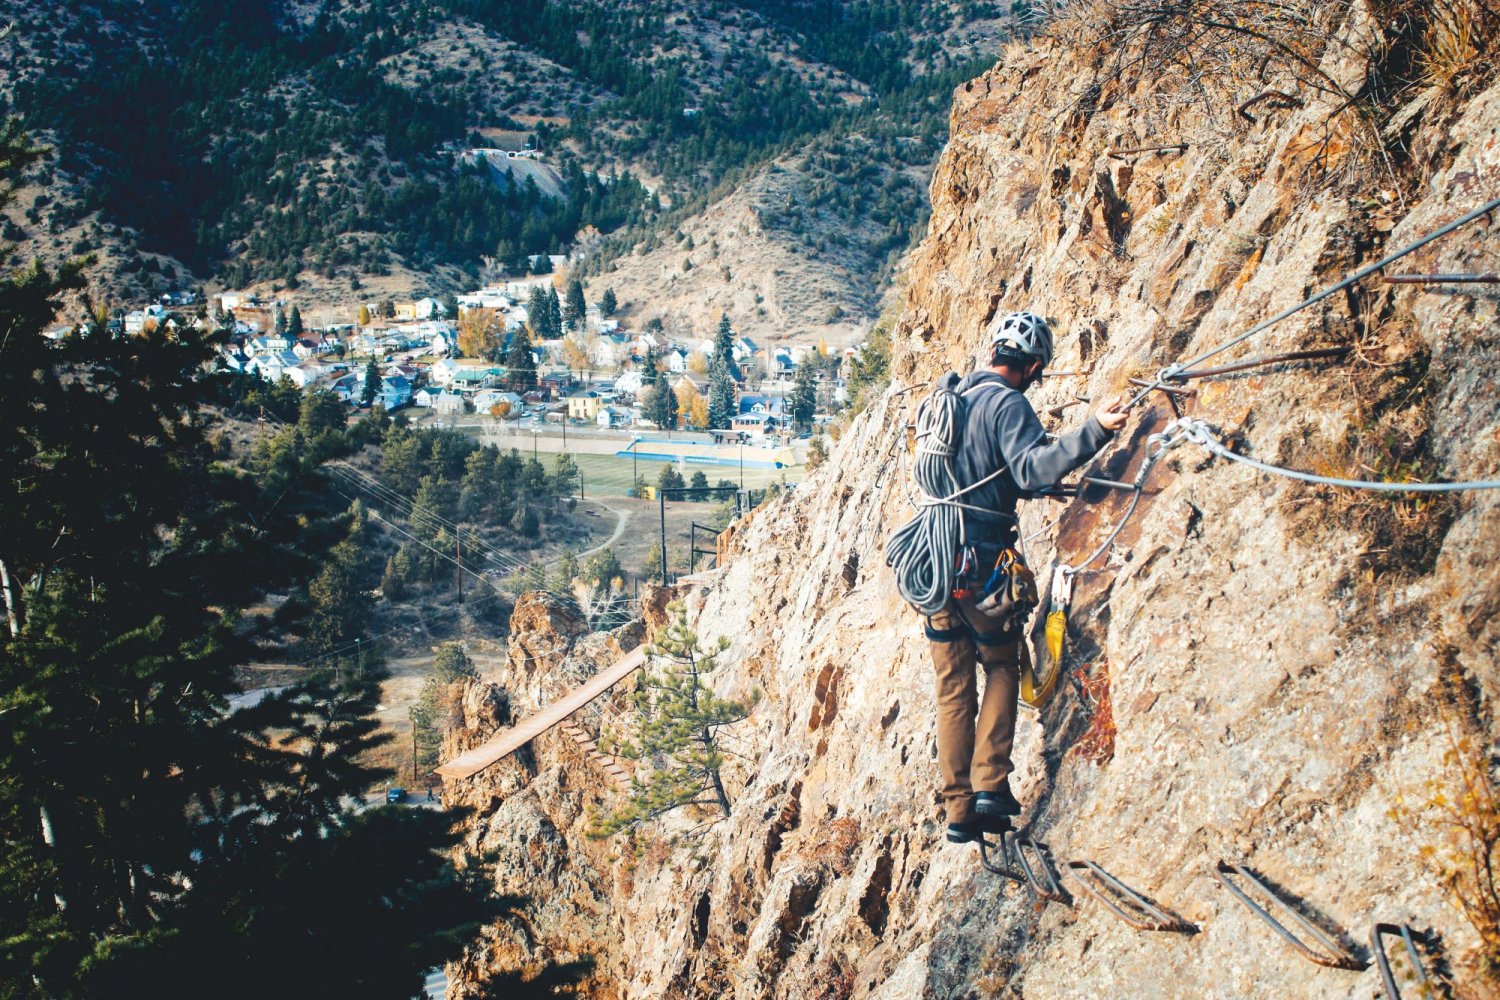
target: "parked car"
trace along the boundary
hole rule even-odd
[[[398,804],[402,802],[408,797],[405,788],[396,787],[392,787],[387,790],[386,801],[390,804]]]

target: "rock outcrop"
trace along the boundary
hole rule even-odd
[[[496,964],[594,953],[599,997],[1372,996],[1378,975],[1321,968],[1298,957],[1212,880],[1219,858],[1249,864],[1368,959],[1363,943],[1376,920],[1429,929],[1456,982],[1483,985],[1494,920],[1463,877],[1445,883],[1442,865],[1462,862],[1463,841],[1441,814],[1488,771],[1500,595],[1500,507],[1493,492],[1420,500],[1340,492],[1272,477],[1181,444],[1158,463],[1137,511],[1107,554],[1081,574],[1070,618],[1068,679],[1042,712],[1022,715],[1014,781],[1029,827],[1059,861],[1089,858],[1196,924],[1196,936],[1132,931],[1085,897],[1043,907],[979,867],[973,848],[945,846],[937,793],[931,670],[919,624],[882,563],[885,538],[908,515],[904,428],[927,381],[949,368],[972,368],[986,323],[998,311],[1029,307],[1056,320],[1059,372],[1032,395],[1053,429],[1069,428],[1097,401],[1233,335],[1500,193],[1500,84],[1411,91],[1378,117],[1390,163],[1370,153],[1332,89],[1219,110],[1183,95],[1167,72],[1131,75],[1116,48],[1058,35],[1008,49],[999,65],[955,94],[951,143],[934,178],[932,228],[911,264],[905,311],[893,337],[895,384],[853,421],[823,469],[737,526],[718,572],[680,593],[703,636],[732,640],[716,682],[724,695],[765,692],[726,775],[735,814],[688,838],[696,817],[673,816],[632,846],[586,840],[587,811],[615,793],[560,734],[454,790],[477,809],[471,846],[499,851],[497,882],[538,900],[530,929],[496,932],[456,980]],[[1343,360],[1302,362],[1197,381],[1181,404],[1243,453],[1288,466],[1362,478],[1485,479],[1500,471],[1497,296],[1480,288],[1369,284],[1284,321],[1221,361],[1310,347],[1348,347]],[[568,686],[568,676],[624,640],[573,637],[578,629],[551,610],[521,638],[506,690],[518,715]],[[1022,525],[1033,566],[1081,560],[1121,518],[1127,494],[1093,490],[1077,501],[1029,504]],[[1367,94],[1403,45],[1364,5],[1344,9],[1324,51],[1304,56],[1344,92]],[[1500,225],[1487,218],[1417,253],[1399,271],[1494,271],[1500,258]],[[1096,464],[1100,475],[1128,481],[1172,411],[1158,392]],[[493,694],[475,690],[467,704],[478,741],[496,721]],[[1169,144],[1187,148],[1111,157],[1107,150]]]

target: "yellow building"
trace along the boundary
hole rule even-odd
[[[604,403],[595,392],[580,392],[567,397],[569,419],[594,421]]]

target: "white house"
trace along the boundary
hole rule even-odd
[[[499,311],[504,311],[512,307],[514,303],[513,298],[506,294],[505,290],[492,287],[487,287],[476,291],[457,296],[456,299],[460,315],[472,309],[493,309]]]
[[[414,304],[415,317],[419,319],[426,319],[446,317],[447,311],[441,302],[430,297],[417,300]]]
[[[263,352],[255,355],[250,365],[250,369],[268,381],[276,382],[291,369],[296,368],[299,363],[299,359],[289,351]]]
[[[473,400],[476,412],[483,414],[489,412],[492,407],[500,403],[508,403],[512,415],[517,414],[523,405],[523,400],[517,393],[492,388],[481,390],[473,395]]]
[[[168,316],[167,310],[159,304],[152,304],[139,311],[132,311],[125,316],[124,329],[126,334],[140,334],[144,331],[148,323],[162,324]]]
[[[462,415],[465,411],[465,404],[462,396],[449,392],[444,392],[431,400],[431,409],[440,416],[453,416]]]
[[[687,370],[687,356],[681,349],[673,348],[665,353],[661,360],[667,370],[676,373],[681,373]]]
[[[642,390],[644,378],[643,373],[637,369],[621,374],[614,382],[614,388],[617,393],[631,395],[638,395]]]
[[[607,428],[629,426],[631,422],[631,412],[624,408],[612,406],[601,407],[594,420],[598,427]]]
[[[315,383],[318,379],[328,372],[327,368],[317,365],[301,364],[286,368],[282,372],[283,376],[289,378],[296,386],[305,390]]]
[[[429,380],[434,386],[445,387],[452,386],[454,375],[462,366],[454,358],[443,358],[429,367]]]

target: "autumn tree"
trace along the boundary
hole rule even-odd
[[[731,814],[732,804],[721,776],[727,753],[721,745],[721,731],[748,718],[759,698],[758,691],[743,699],[722,699],[704,682],[718,667],[717,658],[731,644],[726,636],[706,647],[688,626],[685,608],[679,601],[667,606],[672,619],[648,649],[649,665],[642,670],[632,702],[638,716],[629,733],[609,731],[602,742],[606,752],[639,763],[624,805],[610,813],[596,817],[590,834],[601,837],[636,828],[664,814],[686,806],[701,805],[716,809],[724,818]]]
[[[501,325],[495,309],[477,308],[466,311],[458,320],[458,347],[463,356],[493,360],[501,345]]]
[[[709,427],[709,403],[689,380],[683,380],[676,389],[678,408],[682,425],[691,430],[702,430]]]

